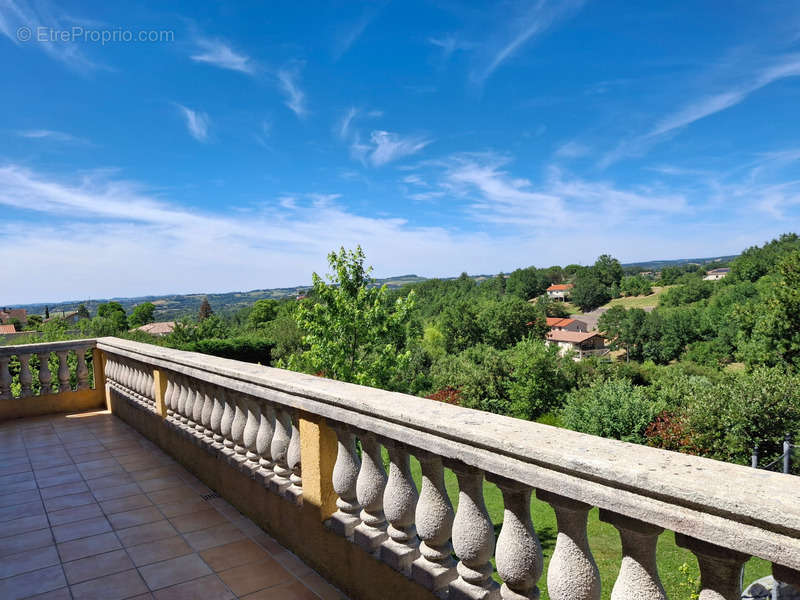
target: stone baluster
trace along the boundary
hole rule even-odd
[[[146,381],[147,387],[146,394],[155,411],[155,380],[152,369],[148,369],[145,371],[146,375]]]
[[[195,398],[195,392],[192,382],[188,377],[184,376],[183,381],[183,385],[186,395],[184,409],[185,420],[183,429],[186,434],[189,435],[194,431],[196,423],[193,419]]]
[[[49,366],[49,362],[50,352],[41,352],[37,354],[39,361],[39,371],[40,395],[47,395],[52,393],[52,375]]]
[[[503,496],[504,506],[504,514],[502,528],[497,540],[495,558],[498,573],[503,582],[501,593],[502,600],[538,600],[540,593],[537,583],[543,573],[543,556],[541,546],[530,517],[531,488],[527,485],[497,476],[488,478],[499,487]]]
[[[213,396],[210,388],[210,384],[206,383],[201,383],[201,390],[203,397],[203,402],[201,414],[203,441],[210,445],[213,441],[213,432],[211,428],[211,417],[213,410]]]
[[[164,402],[166,410],[166,420],[169,425],[174,426],[175,414],[175,404],[176,388],[173,375],[169,373],[164,373],[167,379],[167,383],[164,396]]]
[[[416,535],[415,516],[418,494],[410,470],[409,454],[405,447],[396,441],[387,439],[383,442],[388,451],[390,462],[389,473],[383,499],[385,517],[388,523],[387,532],[388,538],[381,544],[380,555],[382,560],[398,571],[404,571],[410,568],[411,563],[419,556],[418,539]]]
[[[234,419],[232,425],[231,433],[234,444],[234,453],[233,457],[238,465],[242,463],[246,460],[246,449],[244,446],[244,430],[246,425],[247,415],[244,397],[238,392],[234,394]]]
[[[386,530],[387,526],[383,508],[383,497],[387,481],[387,476],[384,468],[380,444],[372,433],[366,432],[358,432],[362,447],[362,460],[356,483],[356,499],[361,508],[360,516],[361,522],[354,530],[354,541],[360,546],[369,552],[376,551],[387,538]]]
[[[131,364],[131,384],[130,386],[135,395],[139,396],[142,400],[144,397],[144,387],[142,381],[142,376],[143,374],[137,363],[133,362]]]
[[[272,477],[273,462],[270,447],[275,430],[274,418],[274,409],[265,402],[260,402],[260,413],[259,426],[256,438],[256,452],[259,457],[259,472],[263,480],[267,480]]]
[[[357,499],[357,481],[361,463],[356,449],[355,436],[346,426],[336,423],[329,423],[330,427],[334,430],[337,436],[337,456],[332,475],[333,490],[339,495],[336,501],[337,510],[332,516],[329,522],[331,529],[338,534],[348,538],[352,537],[355,527],[361,522],[358,516],[361,508]]]
[[[216,449],[222,448],[224,439],[222,435],[221,425],[224,412],[224,403],[221,396],[219,387],[213,385],[212,390],[212,396],[213,406],[211,414],[211,425],[213,445]]]
[[[193,430],[190,432],[197,441],[202,440],[204,428],[202,422],[202,415],[205,398],[202,389],[202,384],[197,380],[191,379],[190,384],[194,392],[192,407],[192,419],[194,423]]]
[[[452,546],[450,541],[455,514],[446,491],[443,465],[440,456],[424,451],[417,451],[415,454],[421,464],[422,478],[421,489],[416,508],[415,518],[417,533],[421,541],[419,548],[421,556],[412,563],[412,578],[429,590],[436,591],[444,588],[457,576],[456,565],[451,556]]]
[[[229,456],[233,453],[234,444],[232,436],[232,426],[235,415],[234,401],[233,394],[220,388],[221,399],[224,405],[222,419],[220,425],[220,432],[223,438],[223,453]]]
[[[20,364],[20,370],[19,377],[21,388],[21,392],[20,397],[24,398],[32,395],[32,376],[29,363],[31,356],[30,354],[19,354],[18,357]]]
[[[456,463],[451,466],[457,477],[459,485],[459,502],[452,529],[452,540],[454,549],[459,561],[457,565],[458,578],[449,584],[449,599],[454,600],[496,600],[500,598],[498,585],[491,577],[493,570],[490,560],[493,553],[495,544],[494,527],[485,505],[483,493],[483,472],[479,469],[460,463]]]
[[[61,350],[56,352],[59,363],[58,374],[57,372],[59,383],[59,392],[66,392],[71,391],[69,366],[68,363],[68,350]]]
[[[175,400],[174,413],[176,429],[181,430],[185,427],[186,419],[186,410],[187,390],[185,384],[185,380],[182,375],[176,374],[174,383],[175,389]]]
[[[676,532],[675,539],[677,545],[690,550],[697,558],[700,571],[701,589],[698,600],[739,600],[741,596],[741,573],[748,556],[739,552],[725,548],[694,538]]]
[[[299,417],[297,411],[292,411],[291,418],[291,434],[290,443],[287,452],[287,465],[291,472],[290,478],[291,485],[286,491],[286,496],[298,503],[302,497],[302,479],[301,474],[302,470],[301,459],[301,445],[299,425]]]
[[[276,408],[275,429],[270,449],[271,455],[274,462],[273,469],[273,476],[269,483],[271,490],[282,495],[291,484],[290,476],[292,472],[288,465],[287,459],[288,451],[291,439],[291,420],[289,414],[281,408]]]
[[[254,472],[259,466],[259,458],[256,452],[256,440],[258,432],[260,417],[260,409],[258,403],[254,398],[249,397],[245,399],[244,406],[246,414],[245,426],[243,432],[243,445],[246,451],[245,455],[246,461],[242,465]]]
[[[655,600],[666,600],[666,594],[659,578],[656,560],[656,548],[659,535],[663,532],[663,528],[616,513],[600,509],[600,520],[614,525],[619,532],[622,544],[622,560],[619,574],[611,592],[610,600],[625,600],[631,598],[645,598]]]
[[[537,490],[537,497],[551,505],[556,513],[558,532],[555,549],[548,568],[547,589],[551,600],[599,600],[601,596],[601,582],[598,569],[589,547],[586,527],[590,506],[584,503],[541,490]]]
[[[9,368],[10,357],[6,356],[2,356],[0,359],[0,400],[11,400],[11,378]]]
[[[89,378],[88,380],[89,372],[86,360],[86,348],[80,348],[76,350],[77,364],[77,369],[76,373],[77,377],[77,389],[80,390],[89,389]]]

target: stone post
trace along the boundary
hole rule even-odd
[[[344,426],[337,423],[329,423],[330,427],[335,431],[337,438],[337,456],[332,474],[332,482],[334,490],[338,496],[336,503],[338,509],[330,518],[329,525],[333,531],[349,539],[353,534],[355,528],[360,522],[359,516],[360,508],[356,494],[357,480],[361,464],[356,449],[354,434]]]
[[[20,363],[20,372],[19,377],[21,388],[21,392],[20,397],[24,398],[32,395],[32,376],[29,363],[31,356],[30,354],[19,354],[18,359]]]
[[[52,375],[49,366],[49,362],[50,352],[37,353],[39,360],[39,369],[40,395],[48,395],[52,393]]]
[[[443,465],[440,457],[426,451],[416,451],[416,456],[420,462],[422,475],[421,489],[415,513],[417,532],[421,542],[419,547],[420,555],[412,564],[412,578],[431,591],[445,589],[449,583],[457,577],[456,564],[451,556],[452,546],[450,541],[455,514],[445,486]]]
[[[153,375],[155,390],[155,403],[156,413],[163,418],[167,418],[168,387],[171,392],[171,387],[169,384],[167,374],[159,369],[153,369]]]
[[[358,432],[362,447],[362,460],[356,483],[356,496],[358,503],[362,508],[360,514],[361,523],[354,529],[354,541],[368,552],[375,552],[387,537],[386,530],[386,521],[383,508],[383,497],[387,479],[382,457],[381,446],[373,434],[366,432]]]
[[[291,434],[289,446],[287,450],[287,465],[291,472],[290,478],[291,485],[285,492],[286,497],[298,504],[302,501],[301,448],[301,444],[299,424],[299,418],[297,412],[293,410],[291,414]]]
[[[10,357],[0,357],[0,400],[11,400],[11,379],[9,371],[9,367]]]
[[[387,532],[388,538],[380,546],[380,558],[397,571],[406,571],[419,556],[419,542],[416,534],[415,517],[418,494],[410,470],[410,459],[408,451],[401,443],[387,439],[382,442],[389,453],[390,465],[388,478],[384,493],[383,502],[385,518],[388,523]]]
[[[275,430],[270,449],[272,458],[274,462],[273,471],[274,475],[269,482],[270,489],[278,494],[283,495],[284,491],[291,485],[290,477],[291,471],[288,466],[287,458],[288,450],[291,439],[291,420],[289,414],[283,409],[277,406],[276,411]]]
[[[555,549],[548,568],[547,587],[551,600],[601,600],[601,582],[598,569],[589,547],[586,527],[590,505],[538,489],[536,494],[539,499],[549,503],[555,511],[558,525],[558,534]]]
[[[614,525],[619,532],[622,544],[622,560],[619,574],[611,592],[611,600],[645,599],[650,600],[667,600],[666,594],[659,578],[656,559],[656,548],[659,535],[663,532],[663,528],[616,513],[600,509],[600,520]]]
[[[303,467],[303,506],[305,510],[313,506],[318,512],[319,522],[325,522],[336,510],[336,493],[333,488],[333,471],[337,456],[337,437],[335,433],[320,417],[309,413],[299,412],[299,424],[301,448],[301,463]]]
[[[701,591],[698,600],[741,600],[741,573],[748,556],[739,552],[725,548],[675,532],[675,540],[677,545],[690,550],[696,556],[700,570],[701,582]]]

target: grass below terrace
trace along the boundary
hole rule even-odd
[[[618,532],[612,525],[599,521],[599,510],[595,508],[589,512],[588,527],[589,542],[600,572],[602,584],[602,600],[608,600],[619,570],[621,558],[621,546]],[[668,597],[674,600],[690,600],[690,591],[686,585],[686,577],[678,570],[684,562],[689,565],[689,577],[697,579],[699,575],[696,558],[690,552],[676,546],[673,533],[666,531],[659,538],[657,553],[660,576]],[[549,505],[536,499],[534,494],[531,503],[531,517],[543,550],[545,571],[538,585],[541,591],[541,600],[550,600],[546,590],[547,569],[554,550],[557,533],[555,513]],[[501,491],[494,484],[484,482],[484,498],[497,535],[500,531],[503,519],[503,503]],[[771,573],[770,562],[754,558],[746,564],[744,581],[746,585]],[[445,484],[454,509],[458,507],[458,485],[455,473],[445,469]],[[418,489],[421,484],[421,470],[418,461],[412,456],[411,461],[412,474]],[[388,470],[388,457],[384,449],[384,462]],[[495,579],[500,581],[495,572]]]
[[[614,306],[621,306],[627,309],[634,308],[648,308],[658,306],[659,297],[664,291],[674,286],[653,286],[653,293],[645,296],[633,296],[617,298],[613,299],[601,308],[610,308]]]

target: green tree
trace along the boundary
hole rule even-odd
[[[103,332],[104,333],[96,333],[97,336],[108,335],[112,335],[128,329],[127,317],[124,309],[119,302],[114,301],[98,305],[96,319],[106,319],[108,323],[99,321],[95,324],[93,319],[93,328]]]
[[[610,298],[608,287],[594,274],[593,269],[588,269],[579,273],[576,281],[575,286],[572,290],[572,301],[580,307],[584,312],[592,310],[608,302]]]
[[[129,318],[129,325],[133,328],[139,327],[146,324],[154,322],[155,305],[150,302],[144,302],[144,303],[137,305],[133,310]]]
[[[49,306],[46,305],[45,308],[45,320],[49,319],[50,317],[49,310]]]
[[[316,273],[312,275],[314,304],[300,304],[295,313],[298,325],[304,335],[303,339],[308,348],[301,356],[293,355],[288,362],[291,368],[309,370],[339,380],[392,389],[403,375],[410,359],[410,352],[405,349],[405,329],[414,300],[414,293],[389,304],[387,286],[376,287],[371,285],[371,268],[364,268],[365,254],[359,245],[353,252],[343,249],[329,254],[328,259],[331,270],[327,283]]]
[[[517,269],[510,274],[506,283],[506,292],[523,300],[529,300],[537,297],[543,294],[550,283],[535,267],[528,267],[523,269]]]
[[[528,338],[521,341],[506,353],[511,372],[507,385],[511,416],[533,420],[557,407],[563,395],[570,387],[571,380],[570,373],[572,359],[561,357],[557,346],[547,344],[541,340]]]
[[[439,329],[443,335],[445,348],[450,353],[458,353],[481,342],[483,333],[479,322],[478,315],[474,300],[463,300],[446,305],[439,318]]]
[[[198,322],[207,319],[215,313],[211,307],[207,297],[204,297],[199,309],[198,314]]]
[[[525,337],[531,335],[539,339],[544,338],[547,330],[545,317],[535,305],[516,297],[507,297],[499,301],[488,302],[483,305],[478,315],[477,323],[480,336],[484,342],[496,348],[501,349],[509,348]]]
[[[278,302],[273,299],[261,299],[254,303],[249,313],[247,321],[247,326],[252,329],[257,328],[275,319],[278,312]]]
[[[43,321],[43,317],[40,315],[29,315],[27,318],[27,324],[28,328],[32,329],[36,329],[42,325]]]
[[[623,275],[623,270],[621,265],[617,259],[608,254],[603,254],[596,259],[593,269],[595,275],[602,284],[608,287],[614,284],[619,284]]]
[[[85,304],[81,303],[78,307],[77,310],[77,314],[79,319],[90,319],[90,314]]]

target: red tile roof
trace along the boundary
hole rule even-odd
[[[580,343],[597,336],[601,335],[597,332],[578,332],[559,330],[551,330],[547,335],[548,340],[559,342]]]
[[[572,284],[553,284],[547,288],[547,291],[565,291],[573,288],[575,286]]]
[[[175,321],[169,322],[157,322],[151,323],[141,326],[135,329],[153,335],[165,335],[173,332],[175,325]]]
[[[8,325],[0,325],[0,334],[8,334],[15,333],[16,331],[15,327],[12,323]]]
[[[547,327],[565,327],[569,325],[575,321],[575,319],[569,318],[555,318],[550,317],[546,318]]]

